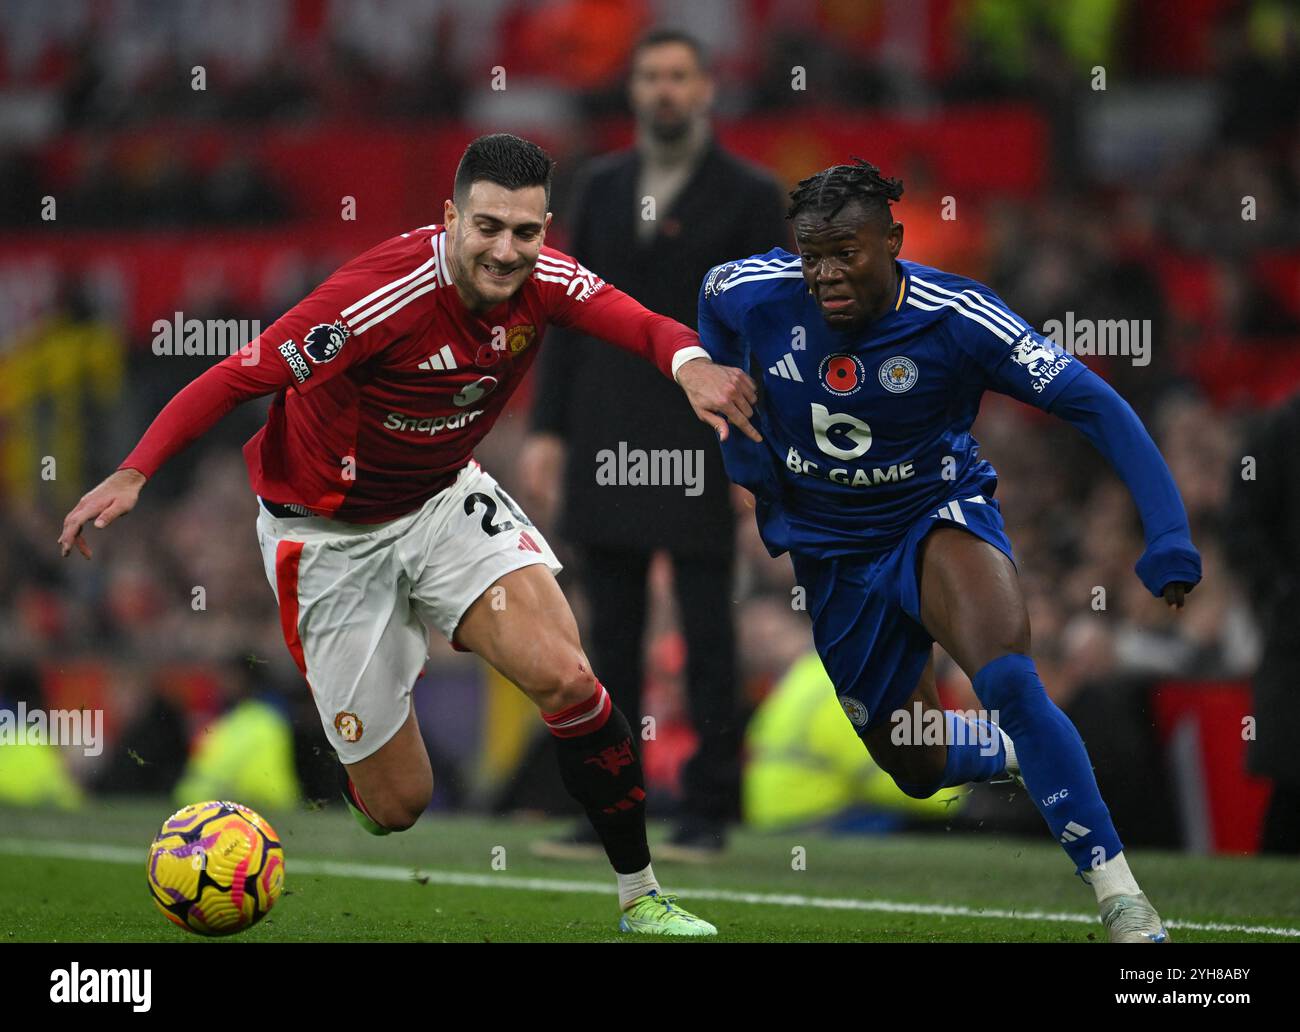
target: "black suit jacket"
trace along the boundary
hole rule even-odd
[[[1300,689],[1296,682],[1296,670],[1300,663],[1300,586],[1295,575],[1300,565],[1300,483],[1294,475],[1295,458],[1300,449],[1300,394],[1256,419],[1247,431],[1244,453],[1256,458],[1255,480],[1243,480],[1241,467],[1234,459],[1228,508],[1223,522],[1225,552],[1249,595],[1264,634],[1264,651],[1253,682],[1256,736],[1247,749],[1247,767],[1251,772],[1281,781],[1294,791],[1300,789],[1300,751],[1295,748],[1294,735],[1300,724]]]
[[[733,548],[733,520],[728,483],[714,431],[697,419],[679,387],[650,364],[601,341],[553,329],[538,358],[539,378],[532,416],[533,430],[558,434],[568,443],[568,458],[560,535],[577,544],[638,549],[669,547],[679,552],[705,554]],[[595,159],[581,171],[569,210],[570,254],[649,309],[696,327],[698,291],[711,266],[789,244],[784,195],[774,178],[728,153],[713,143],[668,211],[656,211],[656,236],[643,243],[636,233],[642,199],[636,195],[641,159],[634,149]],[[607,449],[617,455],[621,442],[627,450],[671,449],[703,454],[703,493],[689,497],[683,487],[597,484],[598,455]]]

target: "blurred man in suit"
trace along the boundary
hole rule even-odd
[[[1225,525],[1230,531],[1225,538],[1230,558],[1249,595],[1264,635],[1264,652],[1254,678],[1252,715],[1256,718],[1256,734],[1247,751],[1247,768],[1251,773],[1273,779],[1273,789],[1261,831],[1260,852],[1300,855],[1300,753],[1294,747],[1292,735],[1300,723],[1300,695],[1295,674],[1300,662],[1300,637],[1296,631],[1300,594],[1294,571],[1300,566],[1300,531],[1295,514],[1300,511],[1300,487],[1294,474],[1295,457],[1300,446],[1300,397],[1299,393],[1257,419],[1247,430],[1244,453],[1256,460],[1254,477],[1245,477],[1240,466],[1233,470],[1231,497]]]
[[[729,487],[715,439],[693,416],[679,392],[615,350],[573,340],[572,346],[552,346],[542,354],[530,436],[520,460],[524,488],[542,515],[560,505],[559,533],[578,551],[581,582],[590,604],[592,661],[635,728],[642,727],[643,644],[647,613],[647,582],[651,559],[661,549],[671,557],[676,598],[687,649],[686,682],[688,708],[700,743],[682,773],[683,805],[669,851],[682,859],[708,859],[724,847],[726,821],[738,808],[741,729],[738,718],[736,661],[731,592],[735,529]],[[629,94],[638,129],[634,148],[595,159],[580,172],[568,209],[571,254],[653,309],[694,327],[699,286],[710,267],[736,255],[765,251],[787,237],[783,193],[773,178],[724,151],[713,138],[709,118],[715,88],[700,43],[684,33],[660,29],[642,38],[633,52]],[[641,449],[648,455],[668,449],[696,479],[684,484],[609,483],[609,458]],[[571,857],[599,849],[585,824],[563,839],[537,844],[539,854]]]

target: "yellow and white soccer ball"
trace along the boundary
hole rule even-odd
[[[179,926],[200,935],[219,936],[232,934],[252,926],[270,910],[283,891],[285,868],[282,845],[270,823],[251,809],[234,802],[210,801],[186,806],[167,819],[151,845],[146,872],[153,901],[168,919]]]

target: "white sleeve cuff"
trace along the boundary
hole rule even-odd
[[[712,361],[705,348],[695,345],[682,348],[675,352],[672,361],[671,371],[675,381],[682,364],[700,358]]]

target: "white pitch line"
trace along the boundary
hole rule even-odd
[[[935,904],[752,892],[690,887],[683,892],[693,900],[824,909],[986,919],[1013,919],[1098,925],[1096,915]],[[287,864],[286,873],[360,878],[366,880],[406,882],[417,876],[427,883],[467,887],[581,894],[610,895],[613,890],[610,881],[575,881],[422,869],[389,865],[300,859]],[[85,845],[69,842],[31,842],[13,839],[0,839],[0,854],[32,856],[55,859],[81,859],[96,862],[145,865],[147,851],[112,845]],[[1300,938],[1300,928],[1166,920],[1169,928]]]

